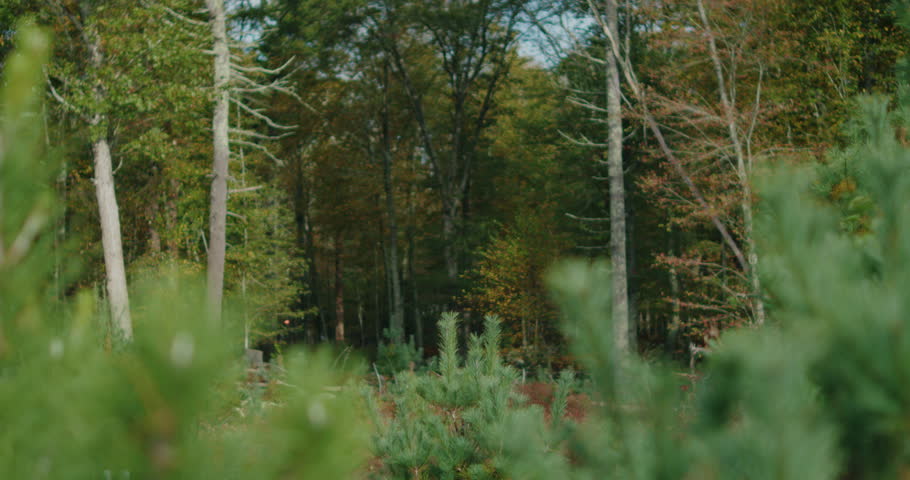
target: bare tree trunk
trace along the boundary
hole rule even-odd
[[[388,73],[386,68],[386,79],[384,91],[384,100],[382,116],[383,179],[384,183],[386,210],[389,224],[388,239],[388,264],[391,286],[390,327],[393,343],[404,343],[404,304],[401,289],[401,280],[399,270],[398,225],[393,186],[392,169],[393,155],[392,151],[389,115],[388,83]]]
[[[745,198],[742,206],[744,218],[744,233],[746,245],[746,252],[750,268],[749,274],[752,285],[754,320],[757,325],[763,325],[766,318],[764,303],[762,297],[762,291],[761,282],[758,269],[758,257],[754,233],[754,224],[752,207],[751,202],[751,189],[749,185],[743,184],[743,194]]]
[[[680,289],[679,276],[675,266],[671,266],[669,270],[672,307],[672,315],[668,335],[668,343],[671,348],[675,348],[681,327]],[[670,244],[669,253],[671,256],[675,255],[675,232],[670,231]]]
[[[106,131],[106,118],[102,113],[95,113],[90,122],[93,129],[101,129],[93,143],[94,177],[95,190],[98,203],[106,277],[106,286],[112,320],[126,340],[131,340],[133,334],[122,246],[120,222],[113,175],[111,154]],[[93,68],[97,71],[101,67],[103,60],[98,33],[91,33],[88,44]],[[105,94],[103,87],[99,83],[95,88],[95,96],[99,103],[103,101]]]
[[[228,121],[229,101],[230,56],[227,39],[226,24],[226,14],[223,0],[206,0],[213,38],[215,107],[213,117],[213,144],[214,150],[212,183],[210,201],[210,227],[207,270],[208,278],[208,299],[213,318],[221,319],[226,248],[227,182],[229,167],[229,125]]]
[[[335,341],[341,343],[345,342],[344,317],[344,287],[342,250],[340,238],[336,236],[335,241],[335,314],[336,318],[335,333]]]
[[[744,239],[748,264],[748,273],[752,286],[754,320],[756,324],[761,325],[765,322],[765,311],[761,293],[761,285],[757,267],[758,259],[754,236],[752,197],[750,179],[751,163],[746,157],[746,153],[738,129],[736,118],[736,111],[735,98],[728,94],[721,61],[717,48],[716,41],[708,19],[706,10],[702,0],[698,0],[697,4],[702,23],[707,36],[710,57],[713,64],[718,84],[718,89],[721,102],[725,114],[729,137],[735,151],[737,172],[741,193],[741,207],[743,214]],[[758,102],[760,98],[761,80],[759,80],[755,108],[759,108]]]
[[[631,328],[629,315],[627,265],[625,211],[625,195],[622,152],[623,142],[621,97],[619,69],[615,55],[606,55],[608,145],[607,153],[610,203],[610,246],[612,265],[612,311],[615,347],[621,352],[628,352]],[[606,17],[607,27],[613,32],[618,32],[618,10],[616,0],[607,0]]]
[[[621,72],[633,95],[640,104],[641,113],[648,128],[655,136],[661,151],[670,163],[676,173],[681,179],[700,208],[708,214],[710,219],[728,247],[734,254],[743,271],[749,271],[749,265],[741,250],[724,223],[714,211],[666,141],[661,128],[649,110],[647,101],[646,92],[639,81],[629,59],[621,53],[617,33],[609,27],[603,16],[598,13],[594,0],[588,0],[588,4],[591,10],[595,15],[595,19],[608,39],[608,46],[612,51],[612,56],[622,67]]]
[[[177,259],[179,254],[177,240],[178,236],[174,233],[178,223],[178,216],[177,199],[179,196],[180,185],[177,179],[173,178],[168,181],[167,199],[165,202],[165,214],[166,228],[168,233],[168,237],[166,241],[166,245],[171,259]]]
[[[414,218],[416,206],[412,187],[412,191],[409,194],[409,213],[410,221],[407,229],[408,247],[407,268],[408,276],[408,280],[411,290],[411,303],[417,338],[417,346],[419,351],[423,352],[423,324],[420,311],[418,289],[415,271],[416,247]]]
[[[132,327],[120,229],[119,210],[116,199],[110,150],[107,139],[102,137],[93,142],[94,164],[94,181],[99,210],[106,275],[106,286],[112,319],[126,339],[132,339]],[[100,116],[96,116],[92,123],[97,124],[101,121]]]

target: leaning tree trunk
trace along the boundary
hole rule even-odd
[[[112,320],[125,339],[130,340],[133,334],[123,254],[120,223],[113,176],[111,152],[105,130],[107,121],[103,114],[97,112],[91,120],[92,128],[101,130],[93,142],[94,180],[96,196],[98,203],[106,277],[106,287]],[[102,65],[103,57],[98,36],[94,34],[88,44],[93,68],[97,71]],[[97,101],[102,104],[105,94],[104,90],[99,83],[95,88],[94,94]]]
[[[612,311],[615,345],[620,352],[629,351],[630,333],[630,320],[629,316],[625,212],[625,194],[623,174],[622,146],[623,140],[621,96],[619,70],[615,55],[608,54],[606,65],[607,87],[608,147],[607,152],[610,204],[610,246],[612,265],[612,294],[613,298]],[[616,35],[618,31],[618,12],[616,0],[608,0],[606,8],[607,27]]]
[[[724,110],[729,137],[734,149],[736,160],[736,170],[740,186],[741,204],[743,215],[744,240],[748,265],[745,272],[749,277],[753,298],[753,308],[754,322],[759,325],[763,324],[766,316],[762,294],[760,277],[758,271],[758,257],[754,235],[752,199],[752,194],[750,182],[751,157],[747,159],[745,150],[739,132],[736,119],[735,86],[731,87],[731,95],[727,90],[723,67],[718,50],[715,37],[708,19],[707,12],[703,2],[699,0],[697,4],[699,13],[708,42],[708,50],[715,72],[721,104]],[[760,82],[756,100],[756,109],[760,96]]]
[[[94,142],[93,147],[95,176],[94,181],[99,210],[106,275],[106,286],[112,319],[126,340],[132,339],[132,327],[126,278],[122,247],[119,214],[113,177],[111,156],[107,138],[101,137]],[[100,124],[100,116],[96,116],[97,120]],[[92,123],[97,124],[94,119]]]
[[[206,0],[213,38],[215,104],[213,118],[213,143],[214,151],[211,194],[210,199],[210,225],[207,273],[207,289],[209,305],[213,318],[220,319],[222,308],[226,247],[227,185],[229,154],[229,125],[228,121],[229,101],[230,56],[227,39],[226,26],[226,15],[223,0]]]

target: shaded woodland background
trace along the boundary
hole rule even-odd
[[[230,85],[231,154],[228,203],[225,290],[249,325],[249,345],[270,349],[293,343],[337,342],[365,348],[409,339],[432,354],[439,314],[450,309],[462,312],[465,330],[479,331],[485,313],[502,318],[504,357],[514,364],[560,366],[569,362],[555,312],[543,285],[543,273],[557,258],[609,256],[611,238],[607,156],[607,47],[599,2],[500,0],[466,2],[434,0],[227,2],[233,74]],[[754,0],[642,2],[617,2],[623,74],[635,72],[643,98],[622,81],[622,143],[628,307],[635,348],[683,358],[727,328],[758,322],[763,295],[731,244],[744,250],[753,239],[742,205],[752,205],[751,178],[736,170],[729,125],[734,124],[751,172],[782,164],[827,164],[828,173],[818,193],[842,208],[845,228],[862,234],[867,213],[853,199],[855,164],[833,164],[825,153],[846,143],[848,121],[857,93],[896,93],[898,59],[907,54],[908,34],[897,26],[890,0]],[[187,0],[126,1],[6,0],[0,8],[0,69],[22,21],[39,24],[54,32],[54,53],[44,72],[50,89],[44,113],[46,144],[63,162],[55,183],[61,215],[54,231],[55,295],[61,300],[86,287],[104,296],[105,271],[93,179],[92,144],[103,133],[111,148],[128,284],[138,282],[167,264],[188,272],[203,271],[208,253],[212,98],[211,41],[206,10]],[[648,128],[648,115],[657,121],[672,152],[702,197],[699,202]],[[93,63],[86,32],[96,34],[105,61]],[[100,111],[109,120],[99,124],[90,120]]]

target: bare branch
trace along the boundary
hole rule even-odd
[[[269,75],[276,75],[281,73],[297,58],[291,57],[282,65],[274,69],[270,69],[262,67],[250,66],[242,66],[231,62],[231,68],[238,71],[246,73],[259,73]]]
[[[233,194],[250,192],[259,190],[265,187],[261,186],[256,186],[248,187],[237,189],[229,190],[229,194]]]
[[[268,148],[262,145],[256,143],[243,140],[234,139],[230,139],[230,143],[234,144],[246,146],[252,148],[261,152],[280,166],[285,166],[285,161],[277,157],[270,152]]]
[[[229,216],[231,216],[239,219],[245,222],[247,221],[247,218],[245,216],[229,211],[228,211],[225,213]]]
[[[586,222],[593,222],[597,223],[604,222],[609,222],[610,220],[609,218],[599,217],[582,217],[569,213],[565,213],[566,216],[574,220]]]
[[[37,237],[48,220],[48,215],[42,211],[41,207],[37,207],[28,217],[8,250],[6,260],[7,264],[15,264],[27,254],[32,244]],[[0,262],[4,259],[0,256]]]
[[[606,144],[590,141],[586,136],[582,135],[580,140],[572,137],[559,129],[558,133],[564,138],[573,144],[579,146],[590,147],[605,148]]]
[[[268,135],[249,130],[230,128],[229,132],[233,134],[246,136],[263,140],[278,140],[293,135],[294,132],[286,132],[282,134],[278,135]]]
[[[292,130],[297,128],[297,126],[292,126],[282,125],[275,122],[269,117],[261,112],[261,110],[251,108],[243,102],[234,98],[230,98],[231,102],[239,106],[242,110],[265,122],[270,127],[281,130]]]

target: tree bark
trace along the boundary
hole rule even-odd
[[[621,66],[621,72],[634,97],[638,100],[643,118],[649,130],[653,133],[661,151],[670,163],[676,173],[683,181],[695,201],[709,216],[714,226],[721,236],[724,242],[734,254],[743,271],[749,271],[749,264],[738,245],[723,222],[714,211],[690,176],[681,162],[670,148],[662,132],[661,128],[649,110],[645,91],[638,79],[627,57],[621,56],[619,41],[614,31],[609,28],[603,16],[599,15],[594,0],[588,0],[588,4],[596,16],[596,20],[608,39],[608,46],[612,51],[612,56]]]
[[[210,205],[210,224],[207,275],[207,289],[209,306],[214,319],[221,319],[222,307],[226,248],[227,182],[229,167],[229,125],[228,121],[229,103],[230,56],[227,39],[226,24],[226,14],[223,0],[206,0],[213,38],[215,104],[212,124],[214,153]]]
[[[94,179],[96,197],[98,202],[106,276],[106,287],[112,320],[126,340],[130,340],[133,336],[121,237],[121,231],[112,168],[112,161],[108,142],[106,138],[100,137],[93,142],[94,165],[95,174]],[[92,123],[96,125],[101,122],[100,116],[96,116]]]
[[[625,190],[624,186],[622,149],[623,145],[622,113],[619,68],[615,56],[608,53],[606,61],[608,145],[607,152],[610,204],[610,246],[612,266],[612,311],[615,347],[621,352],[629,352],[631,326],[629,317],[625,209]],[[606,17],[607,27],[613,32],[618,32],[618,9],[616,0],[607,0]]]
[[[92,117],[90,123],[96,137],[93,142],[94,180],[95,191],[98,204],[106,278],[106,287],[112,321],[116,327],[126,340],[131,340],[133,335],[126,276],[124,263],[119,212],[116,196],[110,148],[107,136],[107,117],[99,112]],[[88,48],[93,69],[99,70],[103,62],[103,55],[101,51],[100,40],[96,32],[90,32],[89,37]],[[95,86],[94,93],[96,100],[100,103],[104,102],[105,92],[100,83]]]
[[[418,303],[417,284],[417,278],[414,273],[414,227],[408,228],[408,283],[411,287],[411,308],[414,319],[414,328],[417,332],[417,348],[423,350],[423,319],[420,318],[420,304]]]
[[[175,177],[168,182],[167,199],[165,203],[166,216],[165,216],[168,235],[166,242],[167,248],[172,259],[178,259],[179,253],[177,240],[178,236],[175,232],[178,224],[178,213],[177,200],[180,195],[180,183]]]
[[[342,344],[345,340],[344,317],[344,289],[343,266],[343,259],[341,242],[340,238],[336,236],[335,241],[335,312],[336,319],[335,332],[335,341]]]
[[[456,224],[458,213],[454,208],[444,207],[443,216],[443,229],[444,249],[443,253],[445,262],[447,275],[450,280],[456,280],[459,268],[458,264],[457,251],[455,244],[456,240]]]
[[[404,339],[404,304],[401,289],[401,280],[399,270],[398,228],[397,212],[394,197],[392,169],[393,156],[390,127],[388,90],[389,82],[386,74],[382,119],[382,131],[383,143],[382,147],[383,179],[385,194],[386,211],[388,218],[388,248],[392,303],[390,310],[390,323],[394,343],[402,343]]]
[[[667,337],[669,348],[675,348],[677,344],[681,325],[681,318],[680,291],[679,276],[676,267],[671,265],[669,272],[670,291],[672,306],[672,314]],[[674,257],[676,248],[676,240],[674,231],[669,231],[670,241],[669,254]]]

